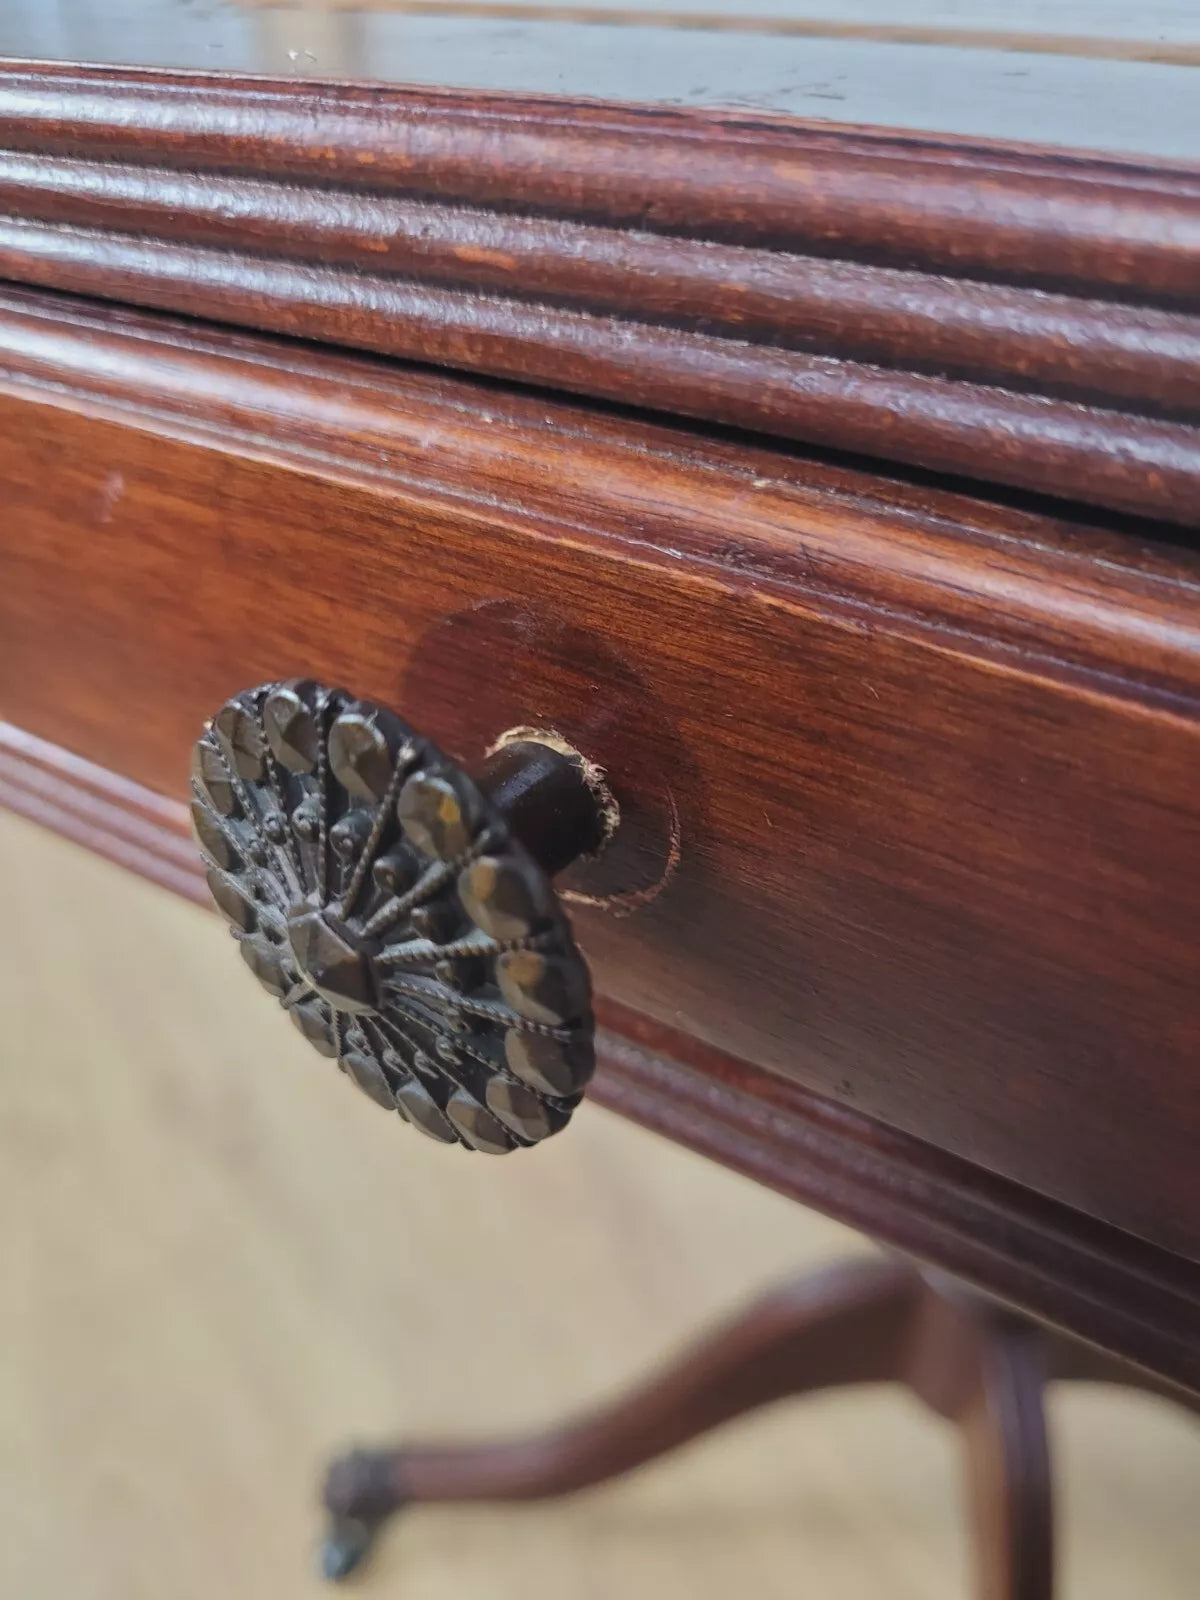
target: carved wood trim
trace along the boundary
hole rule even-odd
[[[577,908],[598,987],[669,1023],[682,1014],[725,1051],[1180,1252],[1196,1252],[1189,998],[1194,991],[1195,775],[1200,649],[1195,558],[1079,525],[631,421],[434,374],[20,290],[0,295],[0,407],[7,418],[4,481],[17,529],[1,611],[10,719],[164,793],[183,792],[183,752],[211,707],[241,683],[307,671],[411,711],[457,757],[481,756],[500,730],[529,722],[531,673],[567,737],[593,729],[587,683],[603,682],[609,709],[587,748],[662,831],[644,836],[636,874],[608,888],[655,890],[626,921],[602,899]],[[530,647],[490,630],[489,609],[528,602],[551,616]],[[337,573],[337,605],[312,573]]]
[[[202,862],[190,835],[187,807],[5,722],[0,722],[0,805],[45,826],[123,867],[207,907],[211,905]]]
[[[132,405],[141,425],[306,466],[315,459],[468,509],[477,503],[612,545],[626,527],[630,559],[710,572],[720,583],[793,600],[802,594],[862,625],[884,617],[889,632],[911,633],[981,658],[1019,661],[1037,674],[1088,682],[1098,691],[1152,702],[1194,720],[1200,693],[1200,582],[1189,554],[1158,552],[1101,529],[979,503],[959,494],[886,482],[837,466],[805,463],[650,426],[636,426],[517,394],[503,396],[420,373],[393,374],[347,359],[28,291],[0,286],[0,386],[123,417]]]
[[[0,69],[0,271],[6,277],[565,390],[1195,526],[1200,522],[1200,174],[1167,165],[754,117],[387,88],[11,64]]]
[[[603,1025],[597,1037],[598,1071],[592,1099],[891,1246],[923,1258],[1041,1318],[1152,1368],[1189,1388],[1200,1388],[1200,1273],[1196,1266],[848,1109],[751,1067],[610,1002],[597,1008]]]
[[[1200,1269],[1185,1261],[680,1034],[610,1001],[598,1002],[597,1073],[589,1098],[897,1248],[911,1252],[1023,1308],[1192,1389],[1200,1390]],[[190,839],[186,807],[8,724],[0,722],[0,803],[182,896],[211,907],[198,852]],[[235,972],[230,982],[251,980]]]

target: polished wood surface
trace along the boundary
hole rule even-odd
[[[696,1039],[601,997],[597,1073],[588,1098],[762,1183],[867,1232],[876,1239],[931,1261],[1063,1330],[1073,1330],[1199,1393],[1200,1274],[1189,1264],[850,1110],[698,1043]],[[186,808],[0,723],[0,803],[130,870],[211,909],[211,897],[188,828]]]
[[[329,1597],[315,1570],[317,1464],[338,1441],[532,1428],[621,1387],[770,1280],[865,1248],[853,1234],[585,1103],[570,1135],[524,1162],[476,1163],[402,1136],[318,1061],[247,980],[227,986],[229,944],[216,920],[14,817],[0,814],[0,864],[14,937],[0,971],[9,1072],[0,1123],[5,1357],[0,1374],[0,1588],[25,1600],[189,1600]],[[548,1508],[422,1510],[386,1537],[364,1593],[438,1600],[724,1599],[732,1589],[781,1600],[802,1584],[847,1600],[963,1600],[970,1571],[953,1433],[883,1388],[809,1399],[739,1424],[630,1480]],[[1052,1433],[1061,1488],[1062,1600],[1192,1600],[1199,1550],[1200,1429],[1174,1405],[1083,1384],[1051,1394]]]
[[[0,471],[19,536],[6,551],[0,709],[11,723],[120,775],[60,784],[47,820],[85,827],[88,807],[125,779],[182,799],[186,751],[201,721],[231,690],[273,676],[312,671],[403,709],[462,760],[476,760],[506,727],[554,726],[612,775],[625,820],[611,852],[568,884],[577,926],[615,1030],[657,1057],[737,1089],[730,1105],[653,1088],[654,1073],[633,1066],[625,1099],[651,1121],[1116,1347],[1194,1381],[1197,1251],[1194,908],[1197,900],[1197,567],[1187,551],[821,464],[343,357],[8,290],[0,317]],[[811,1173],[833,1131],[804,1157],[813,1094],[900,1153]],[[179,845],[158,843],[153,799],[135,800],[132,838],[115,798],[97,831],[175,879]],[[50,779],[18,741],[6,781],[24,795]],[[900,1206],[912,1168],[936,1175]],[[801,1109],[769,1121],[795,1088]],[[856,1132],[836,1149],[874,1151]]]
[[[638,1469],[740,1416],[797,1395],[880,1382],[898,1383],[960,1431],[972,1546],[973,1594],[980,1600],[1051,1600],[1056,1593],[1055,1518],[1045,1403],[1050,1381],[1077,1377],[1163,1392],[1153,1378],[1062,1336],[1054,1336],[999,1305],[903,1261],[880,1260],[843,1263],[778,1287],[712,1330],[621,1397],[546,1429],[509,1438],[352,1451],[332,1464],[323,1493],[331,1518],[324,1563],[331,1577],[346,1578],[369,1556],[387,1520],[426,1504],[557,1499]]]
[[[186,751],[213,707],[251,683],[306,673],[395,708],[470,766],[509,729],[548,729],[608,775],[622,822],[610,847],[562,882],[601,1000],[609,1103],[1182,1383],[1200,1383],[1200,1180],[1196,1177],[1200,695],[1199,186],[1195,167],[760,116],[354,84],[0,63],[0,272],[18,284],[0,292],[0,488],[9,510],[0,601],[0,798],[187,894],[196,881],[176,830]]]
[[[690,417],[1195,527],[1200,521],[1200,190],[1194,168],[771,118],[486,95],[0,63],[0,270],[6,278],[323,341]]]

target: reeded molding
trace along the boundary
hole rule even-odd
[[[8,278],[553,388],[1194,526],[1200,517],[1200,174],[1161,164],[753,117],[487,95],[12,63],[0,69],[0,273]]]

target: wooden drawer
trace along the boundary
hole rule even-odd
[[[7,509],[0,594],[0,713],[11,723],[168,797],[184,797],[189,745],[206,716],[236,688],[304,672],[395,705],[456,756],[474,760],[505,728],[554,727],[607,769],[623,811],[611,852],[572,879],[573,915],[610,1023],[792,1083],[1166,1249],[1199,1257],[1196,908],[1200,903],[1200,563],[1184,549],[809,460],[479,385],[12,289],[0,297],[0,477]]]

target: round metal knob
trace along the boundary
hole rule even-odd
[[[589,976],[549,877],[604,841],[603,815],[579,759],[534,739],[504,744],[473,778],[389,710],[309,681],[300,680],[249,689],[224,704],[195,746],[192,773],[194,833],[208,863],[208,884],[248,966],[319,1052],[331,1058],[373,1099],[436,1140],[499,1154],[540,1141],[565,1124],[593,1069],[593,1028]]]

